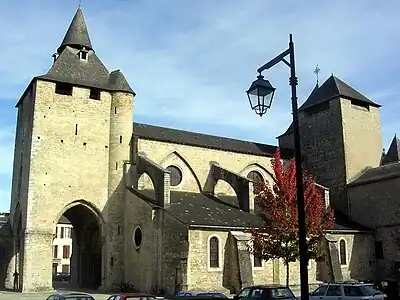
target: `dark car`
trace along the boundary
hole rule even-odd
[[[234,300],[257,299],[261,300],[278,299],[285,299],[296,300],[295,296],[289,287],[284,286],[280,285],[258,285],[256,286],[252,286],[244,288],[233,298]]]
[[[156,298],[155,296],[150,294],[144,293],[122,293],[118,294],[112,295],[106,300],[155,300]]]
[[[45,300],[95,300],[91,295],[83,293],[69,293],[67,294],[55,294],[50,296]]]

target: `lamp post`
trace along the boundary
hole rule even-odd
[[[300,271],[301,293],[301,300],[309,299],[308,274],[308,260],[305,215],[304,191],[303,180],[302,159],[300,139],[297,94],[296,87],[298,83],[298,78],[296,77],[295,66],[294,46],[292,34],[290,34],[289,48],[261,67],[257,71],[259,74],[257,78],[246,92],[248,96],[251,107],[260,116],[264,115],[271,106],[275,90],[268,80],[265,80],[261,73],[265,70],[269,69],[281,62],[285,63],[290,69],[290,80],[293,117],[294,143],[295,153],[296,175],[297,203],[298,214],[299,236]],[[289,62],[285,59],[289,55]]]

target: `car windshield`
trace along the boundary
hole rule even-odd
[[[270,290],[271,298],[276,299],[286,298],[290,298],[294,297],[294,296],[290,290],[291,289],[285,288],[287,287],[283,287],[281,288],[275,288]]]
[[[90,297],[86,296],[82,295],[83,296],[78,296],[66,297],[67,300],[94,300],[93,298],[89,296]]]
[[[154,297],[139,297],[129,296],[124,299],[131,300],[153,300],[156,298]]]

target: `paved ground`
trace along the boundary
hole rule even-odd
[[[41,294],[25,294],[12,292],[0,291],[0,300],[14,300],[12,299],[19,300],[46,300],[46,299],[50,294],[51,293]],[[99,294],[90,294],[97,300],[107,300],[107,299],[109,295]]]

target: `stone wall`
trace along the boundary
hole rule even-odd
[[[397,237],[400,236],[400,218],[399,211],[400,203],[396,188],[400,183],[400,178],[390,178],[385,180],[349,187],[348,192],[351,208],[351,219],[369,226],[375,230],[375,239],[378,243],[382,243],[383,251],[383,258],[376,258],[377,266],[377,275],[380,279],[391,280],[395,279],[395,262],[400,260],[400,249],[398,245]],[[371,249],[374,254],[374,248],[371,248]]]
[[[190,146],[149,140],[138,139],[138,153],[144,154],[150,159],[164,168],[170,165],[176,165],[182,170],[183,178],[182,183],[175,187],[171,187],[171,190],[175,190],[191,192],[198,192],[203,189],[205,183],[209,175],[211,164],[216,162],[225,169],[246,177],[249,172],[255,170],[261,173],[265,180],[272,181],[271,173],[273,174],[270,157],[243,154]],[[223,181],[219,181],[215,189],[216,194],[223,194],[234,195],[233,188]],[[146,182],[143,183],[145,188]],[[149,180],[146,184],[150,184]]]
[[[225,283],[229,282],[233,282],[226,279],[228,277],[234,278],[241,276],[231,266],[236,264],[237,257],[233,257],[236,251],[232,251],[231,244],[228,239],[229,231],[219,231],[211,230],[191,229],[189,233],[188,279],[188,285],[189,289],[202,290],[211,290],[229,293],[231,287]],[[262,267],[254,267],[254,261],[252,256],[249,251],[248,255],[252,264],[252,278],[253,284],[269,284],[273,283],[282,284],[286,284],[286,267],[281,261],[263,261]],[[219,238],[219,246],[220,268],[210,268],[209,261],[209,239],[214,236]],[[299,262],[289,264],[289,283],[294,286],[298,286],[300,281],[299,272]],[[309,276],[309,280],[310,284],[315,284],[319,282],[316,278],[316,261],[310,261]]]
[[[337,248],[339,251],[339,258],[340,256],[340,241],[344,239],[346,247],[346,264],[340,265],[341,269],[343,280],[374,280],[376,277],[376,263],[373,248],[374,250],[374,237],[372,232],[370,233],[340,233],[334,234],[337,240]]]
[[[399,197],[395,187],[398,187],[400,183],[400,178],[394,178],[355,186],[348,186],[348,194],[351,210],[351,219],[374,229],[382,226],[395,225],[400,223],[400,217],[397,213],[400,207]]]
[[[348,183],[358,176],[368,167],[379,167],[382,155],[382,141],[380,117],[380,113],[379,108],[370,106],[361,105],[357,102],[345,99],[340,99],[342,120],[343,136],[343,143],[346,166],[346,183]]]
[[[300,111],[299,116],[301,140],[305,165],[316,177],[316,181],[331,189],[332,206],[344,213],[349,211],[345,187],[347,183],[369,166],[374,167],[378,166],[381,158],[382,144],[379,108],[372,107],[366,108],[358,105],[350,100],[342,98],[336,98]],[[284,147],[293,146],[293,134],[279,137],[279,146]]]
[[[24,131],[20,136],[17,132],[16,153],[23,153],[25,171],[20,184],[17,174],[20,155],[16,154],[14,163],[13,192],[13,199],[19,199],[22,213],[26,208],[26,214],[21,218],[27,225],[23,224],[25,250],[21,258],[24,268],[20,273],[22,278],[24,291],[34,291],[40,289],[51,289],[51,254],[52,234],[60,216],[68,209],[78,204],[83,204],[88,210],[97,215],[97,222],[104,225],[107,218],[121,221],[121,204],[124,194],[116,192],[124,176],[123,161],[129,159],[132,110],[132,96],[120,93],[113,94],[102,90],[100,100],[89,99],[89,89],[73,86],[72,96],[55,94],[55,83],[36,80],[30,101],[26,100],[20,105],[17,131]],[[122,229],[107,221],[109,228],[101,228],[103,236],[107,231],[108,238],[103,250],[103,284],[110,286],[113,279],[108,275],[112,271],[107,268],[111,256],[117,256],[113,248],[118,247],[118,254],[121,246],[121,242],[111,237]],[[114,173],[109,179],[110,155],[113,163]],[[20,195],[15,187],[21,184]],[[119,168],[115,167],[114,161],[121,163]],[[120,110],[114,116],[115,107]],[[31,249],[41,249],[40,253]],[[29,201],[29,207],[23,207]],[[108,207],[112,207],[113,211],[108,211]],[[109,203],[112,197],[114,204]],[[122,142],[119,136],[123,136]],[[12,205],[16,205],[14,200]]]

